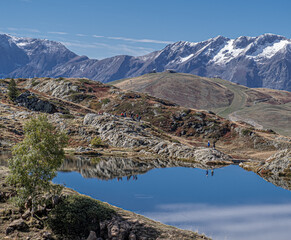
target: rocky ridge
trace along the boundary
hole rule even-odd
[[[107,115],[87,114],[84,118],[83,124],[93,127],[100,135],[101,139],[116,147],[131,148],[143,147],[144,149],[140,150],[141,153],[148,154],[156,154],[159,156],[181,159],[191,159],[199,162],[220,161],[230,161],[229,157],[214,149],[206,148],[195,149],[184,145],[180,143],[169,142],[157,137],[153,137],[146,129],[147,127],[141,122],[133,121],[129,118],[123,118]]]

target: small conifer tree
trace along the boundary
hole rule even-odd
[[[16,83],[14,79],[11,79],[9,83],[8,90],[8,95],[10,99],[10,100],[15,101],[15,100],[18,95],[18,90],[16,86]]]

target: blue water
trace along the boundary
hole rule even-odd
[[[291,192],[266,181],[254,173],[246,171],[237,166],[229,166],[223,168],[215,169],[212,177],[210,170],[207,177],[205,170],[181,167],[160,169],[154,169],[142,175],[138,175],[138,180],[124,178],[120,180],[104,180],[83,178],[78,172],[59,172],[54,182],[63,184],[79,192],[114,205],[149,217],[162,222],[182,228],[200,232],[217,239],[290,239],[291,233]]]

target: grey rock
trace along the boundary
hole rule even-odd
[[[8,235],[12,233],[12,231],[13,233],[15,229],[12,227],[7,227],[5,231],[5,234]]]
[[[28,229],[29,228],[28,226],[23,219],[18,219],[16,220],[15,220],[11,223],[9,224],[8,228],[12,228],[13,230],[17,230],[24,231]]]
[[[47,101],[44,101],[40,99],[34,94],[28,91],[27,91],[19,95],[15,100],[15,102],[19,104],[17,105],[23,106],[33,111],[38,111],[48,113],[54,113],[57,111],[55,105]]]
[[[82,124],[91,126],[96,131],[97,131],[101,139],[105,142],[109,143],[111,146],[129,148],[143,147],[140,151],[141,153],[150,154],[156,154],[163,157],[169,158],[186,159],[190,159],[202,162],[214,161],[219,160],[226,161],[230,160],[230,157],[216,150],[207,148],[197,148],[197,149],[178,143],[173,143],[162,139],[158,137],[156,137],[144,128],[143,122],[134,121],[129,118],[121,118],[108,115],[86,114]]]
[[[94,231],[90,231],[90,233],[87,239],[88,240],[97,240],[97,237],[95,232]]]
[[[43,239],[48,240],[52,240],[53,239],[52,234],[52,233],[46,231],[42,233],[42,235]]]
[[[135,234],[131,232],[132,233],[130,233],[128,238],[130,239],[128,240],[136,240],[137,239]]]
[[[25,220],[31,216],[31,213],[29,209],[28,209],[22,214],[22,218]]]
[[[287,149],[279,151],[267,159],[265,163],[260,168],[258,172],[266,171],[270,171],[273,174],[278,176],[279,175],[283,175],[287,173],[291,174],[291,149]]]

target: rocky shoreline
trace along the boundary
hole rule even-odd
[[[38,239],[51,240],[55,239],[98,240],[125,240],[170,239],[189,239],[206,240],[210,238],[190,231],[180,229],[154,221],[142,216],[87,197],[67,188],[64,189],[62,195],[54,199],[55,203],[45,205],[39,208],[35,215],[39,216],[36,219],[30,220],[30,212],[26,209],[19,209],[13,206],[9,200],[15,193],[13,188],[6,185],[5,178],[8,173],[8,169],[2,166],[0,169],[0,183],[1,187],[0,198],[0,227],[0,239],[25,239],[29,240]],[[71,217],[69,221],[66,219],[69,214]],[[94,213],[90,212],[95,209]]]

